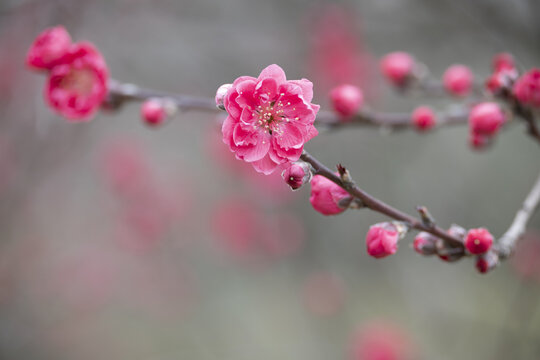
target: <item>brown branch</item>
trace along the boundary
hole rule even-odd
[[[165,98],[173,102],[179,109],[184,111],[193,110],[199,110],[213,112],[221,111],[215,105],[214,99],[208,98],[189,96],[139,87],[139,86],[132,84],[121,83],[112,79],[109,84],[109,98],[106,105],[111,108],[116,109],[121,107],[125,102],[134,101],[140,102],[150,98]],[[359,114],[348,119],[344,120],[334,113],[329,111],[319,111],[315,123],[321,125],[325,125],[335,129],[352,125],[371,127],[384,127],[396,129],[414,129],[411,119],[411,113],[395,113],[379,112],[368,110],[362,110]],[[465,108],[455,111],[450,111],[440,116],[438,120],[438,125],[458,125],[467,123],[467,112]]]
[[[501,259],[504,259],[511,255],[518,241],[522,236],[531,217],[538,208],[540,201],[540,174],[533,187],[525,199],[522,206],[516,215],[511,225],[506,232],[502,235],[497,244],[496,249],[498,254]]]
[[[300,158],[310,164],[313,168],[315,174],[323,176],[332,181],[344,189],[350,194],[361,201],[364,206],[369,208],[374,211],[381,213],[393,219],[406,222],[412,228],[430,233],[443,240],[451,247],[456,248],[456,251],[463,255],[465,254],[464,244],[462,240],[449,234],[443,229],[437,226],[428,226],[421,220],[407,214],[387,204],[364,191],[357,186],[353,181],[349,179],[345,182],[337,175],[311,155],[304,151]]]

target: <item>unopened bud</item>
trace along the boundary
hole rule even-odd
[[[294,163],[282,172],[282,176],[285,182],[290,186],[292,190],[297,190],[303,185],[311,181],[312,175],[311,169],[309,164],[305,162],[301,161]]]

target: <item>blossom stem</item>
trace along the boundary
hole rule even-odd
[[[449,234],[443,229],[437,226],[427,226],[423,221],[405,213],[397,209],[374,197],[358,187],[352,180],[348,180],[348,184],[344,184],[342,179],[310,154],[304,151],[300,159],[312,165],[315,174],[323,176],[332,181],[344,189],[356,198],[360,199],[364,205],[372,210],[383,214],[393,219],[405,222],[412,228],[430,233],[444,240],[449,245],[458,249],[464,256],[465,250],[462,240]]]

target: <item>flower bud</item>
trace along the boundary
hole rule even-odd
[[[388,54],[382,58],[380,65],[383,75],[391,82],[395,85],[399,86],[403,86],[412,75],[415,66],[415,62],[413,58],[410,54],[403,52],[394,52]]]
[[[430,107],[425,106],[421,106],[416,108],[412,114],[412,122],[416,129],[420,131],[426,131],[434,127],[436,123],[435,115],[433,111]]]
[[[517,100],[521,103],[525,105],[529,105],[535,107],[540,107],[540,69],[534,68],[529,71],[521,76],[515,83],[513,89],[513,93]]]
[[[171,101],[166,99],[156,98],[152,98],[147,100],[142,104],[141,109],[141,116],[143,120],[147,125],[152,126],[157,126],[162,125],[166,121],[168,117],[173,115],[176,111],[176,105]]]
[[[232,86],[232,84],[222,84],[217,90],[215,97],[216,106],[221,109],[225,110],[223,103],[223,100],[228,91]]]
[[[333,107],[336,112],[343,117],[347,118],[357,113],[361,107],[363,103],[363,94],[360,88],[356,86],[347,84],[343,84],[334,88],[330,93],[330,99]]]
[[[437,242],[437,238],[431,234],[426,232],[421,232],[416,235],[413,244],[414,250],[418,253],[422,255],[432,255],[436,254],[437,250],[436,244]]]
[[[489,250],[493,243],[493,237],[486,228],[478,228],[469,230],[466,236],[465,241],[465,246],[468,251],[472,254],[482,254]]]
[[[505,116],[502,110],[498,104],[493,102],[486,102],[475,105],[471,110],[469,114],[469,125],[471,133],[474,134],[488,136],[492,136],[496,134],[505,122]]]
[[[311,181],[312,175],[310,165],[304,162],[299,161],[299,162],[294,163],[282,172],[282,176],[285,182],[290,186],[292,190],[297,190],[303,185]]]
[[[36,37],[27,54],[26,63],[30,68],[41,70],[49,70],[59,62],[67,53],[71,44],[71,38],[66,29],[62,25],[46,29]]]
[[[492,65],[494,72],[499,72],[503,70],[511,70],[515,69],[515,63],[512,54],[508,53],[499,53],[494,56],[492,61]]]
[[[408,228],[403,222],[383,222],[371,226],[366,236],[366,245],[368,254],[373,257],[378,258],[382,258],[395,253],[398,247],[398,241],[404,237],[408,230]]]
[[[473,74],[469,68],[463,65],[451,65],[446,71],[443,76],[443,84],[446,90],[450,93],[454,95],[461,96],[467,95],[472,88],[473,82]]]
[[[476,262],[476,266],[477,270],[481,273],[486,273],[493,269],[494,268],[499,264],[499,258],[497,254],[493,251],[489,251],[479,256],[478,255]]]
[[[340,202],[344,199],[351,196],[348,192],[330,180],[320,175],[314,175],[311,184],[311,192],[310,201],[314,209],[324,215],[336,215],[346,210],[346,207],[340,206]]]

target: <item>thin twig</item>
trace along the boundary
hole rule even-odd
[[[525,199],[521,208],[517,213],[511,225],[498,241],[497,247],[497,251],[501,259],[507,258],[513,251],[518,241],[522,236],[531,217],[538,208],[540,201],[540,174],[539,176],[530,192]]]
[[[133,84],[123,83],[113,80],[109,82],[109,96],[108,105],[113,108],[119,108],[124,102],[133,101],[139,102],[151,98],[165,98],[176,104],[180,110],[186,111],[191,110],[199,110],[213,112],[221,111],[216,107],[214,99],[182,95],[173,93],[144,88]],[[329,126],[333,129],[353,125],[371,127],[383,127],[397,129],[414,129],[411,119],[411,113],[398,113],[378,112],[370,110],[362,110],[355,116],[345,119],[341,118],[333,112],[320,110],[315,121],[316,124]],[[464,108],[457,111],[450,111],[441,115],[438,120],[439,125],[458,125],[467,123],[467,113]]]
[[[442,228],[435,226],[426,226],[421,220],[407,214],[393,207],[374,197],[358,187],[351,179],[345,185],[340,177],[308,153],[304,151],[300,159],[312,165],[315,174],[323,176],[332,181],[347,191],[353,196],[361,200],[364,205],[374,211],[376,211],[396,220],[403,221],[407,223],[412,228],[430,233],[444,240],[450,246],[461,250],[462,255],[465,253],[462,240],[449,234]]]

